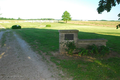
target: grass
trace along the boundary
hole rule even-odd
[[[49,30],[41,29],[40,30],[36,29],[32,28],[34,29],[27,29],[17,30],[17,34],[18,33],[31,45],[32,45],[33,48],[37,50],[42,50],[44,52],[50,51],[54,51],[58,50],[59,44],[58,46],[59,42],[59,41],[58,37],[59,39],[58,33],[59,35],[58,31],[53,30]]]
[[[101,23],[99,22],[91,22],[93,21],[87,22],[85,21],[84,23],[83,21],[77,22],[72,21],[67,24],[63,23],[18,23],[13,22],[9,23],[0,23],[3,26],[7,28],[11,28],[11,26],[17,24],[22,26],[22,29],[20,30],[12,30],[15,31],[25,40],[29,43],[34,50],[40,53],[40,51],[46,52],[47,54],[45,55],[50,55],[50,52],[53,51],[58,51],[59,49],[59,34],[58,30],[63,29],[75,29],[79,30],[79,31],[78,35],[79,39],[89,39],[104,38],[108,40],[107,45],[109,47],[114,51],[120,54],[120,46],[119,48],[120,42],[120,29],[117,30],[114,26],[115,26],[120,22],[110,22],[102,21]],[[71,59],[69,60],[64,59],[62,60],[55,57],[51,55],[51,61],[52,61],[62,68],[65,72],[66,70],[69,75],[74,77],[73,80],[120,80],[120,76],[119,78],[120,72],[120,59],[119,57],[115,57],[107,59],[105,59],[99,58],[101,59],[90,57],[89,59],[85,58],[85,60],[76,60]],[[49,24],[52,26],[50,27],[40,27],[46,25]],[[108,26],[111,24],[113,26]]]
[[[1,41],[1,47],[5,46],[6,44],[5,45],[6,39],[7,32],[6,34],[5,32],[2,36]]]
[[[120,24],[120,21],[71,21],[67,22],[70,23],[82,25],[86,25],[89,26],[87,25],[96,26],[109,27],[116,27],[117,24]]]
[[[119,76],[120,72],[119,73],[120,69],[120,68],[117,67],[120,66],[120,64],[118,64],[120,60],[119,58],[111,58],[113,59],[103,60],[96,60],[92,62],[87,61],[85,62],[86,61],[76,60],[61,60],[61,61],[60,65],[64,68],[67,69],[67,70],[71,76],[74,76],[74,80],[119,80],[120,78]]]

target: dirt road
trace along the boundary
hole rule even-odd
[[[15,32],[9,31],[5,31],[3,32],[4,31],[0,32],[0,80],[72,80],[69,78],[62,78],[59,76],[59,72],[55,71],[56,70],[52,68],[46,63],[45,63],[40,55],[35,53],[26,42],[19,37]],[[6,35],[3,35],[4,34]],[[2,38],[3,37],[5,38]]]

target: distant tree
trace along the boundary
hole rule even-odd
[[[21,20],[21,18],[19,16],[17,20]]]
[[[65,11],[62,16],[62,20],[66,21],[66,24],[68,20],[69,22],[71,19],[71,17],[69,16],[71,16],[69,12]]]
[[[0,15],[2,15],[1,13]]]
[[[99,3],[99,5],[97,9],[98,13],[101,14],[105,9],[107,12],[111,12],[109,11],[113,8],[112,7],[116,6],[116,4],[120,4],[120,0],[100,0]]]

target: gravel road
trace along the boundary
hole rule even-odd
[[[62,78],[56,73],[58,72],[54,70],[56,69],[52,69],[47,63],[43,61],[42,57],[38,54],[35,53],[26,42],[19,37],[15,32],[9,31],[1,31],[0,34],[0,80],[71,80],[71,78]],[[3,44],[2,41],[3,40],[4,40],[3,38],[2,40],[2,37],[4,33],[6,37],[5,36],[5,40]],[[4,44],[3,46],[1,45]]]

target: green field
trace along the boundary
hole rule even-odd
[[[58,66],[64,70],[62,71],[64,71],[69,74],[69,76],[75,77],[72,79],[75,80],[120,80],[120,58],[119,54],[120,56],[120,29],[116,29],[116,25],[120,23],[120,22],[102,21],[71,21],[67,23],[67,24],[63,22],[55,23],[39,23],[37,22],[33,23],[27,22],[9,21],[11,23],[0,23],[0,25],[4,26],[7,29],[11,29],[12,24],[13,25],[21,25],[22,27],[22,29],[18,30],[11,30],[14,31],[19,35],[27,42],[30,44],[34,51],[35,51],[41,54],[42,55],[41,51],[42,51],[47,54],[44,55],[48,55],[52,58],[50,60],[54,62]],[[51,52],[58,52],[59,48],[59,34],[58,30],[62,30],[60,29],[75,29],[79,30],[79,31],[78,35],[79,39],[95,39],[104,38],[108,40],[107,45],[114,53],[118,53],[118,54],[105,59],[106,58],[98,58],[94,57],[86,58],[83,59],[83,57],[80,59],[59,59],[59,58],[52,55]],[[52,25],[50,26],[52,27],[44,27],[48,24]]]

